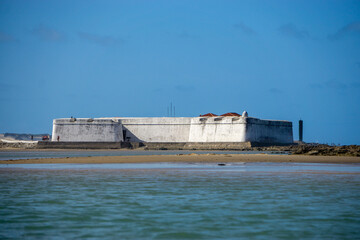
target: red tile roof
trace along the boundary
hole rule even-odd
[[[233,112],[229,112],[229,113],[222,114],[221,116],[232,116],[241,117],[241,115],[237,113]]]
[[[206,113],[208,114],[200,115],[200,117],[213,117],[218,116],[218,115],[211,113]]]

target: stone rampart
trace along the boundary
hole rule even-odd
[[[52,141],[71,142],[119,142],[123,141],[122,128],[121,122],[117,120],[109,119],[74,118],[68,119],[54,119],[53,124]]]
[[[187,142],[189,139],[189,135],[191,120],[191,118],[182,118],[180,117],[176,118],[152,118],[119,118],[122,124],[123,128],[124,141],[137,142]]]
[[[287,121],[263,120],[249,117],[227,116],[217,116],[215,117],[206,117],[184,118],[180,117],[168,118],[110,118],[88,119],[58,119],[54,120],[54,124],[52,137],[52,141],[77,142],[120,142],[159,143],[229,143],[256,142],[270,144],[288,144],[293,143],[292,123]]]
[[[266,143],[273,143],[286,144],[293,143],[292,122],[287,121],[265,120],[258,119],[254,118],[245,118],[246,124],[245,137],[245,141],[253,142]]]
[[[196,118],[192,118],[190,129],[189,139],[188,142],[245,142],[245,125],[246,123],[245,118],[237,117],[200,117]]]

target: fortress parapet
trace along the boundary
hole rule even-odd
[[[105,119],[97,118],[99,119],[85,118],[66,118],[62,119],[57,119],[53,120],[52,141],[73,142],[119,142],[123,141],[122,128],[121,122],[119,120]]]
[[[81,118],[55,119],[53,122],[53,128],[52,141],[85,142],[123,142],[174,143],[199,142],[197,143],[251,142],[255,142],[271,144],[289,144],[293,143],[292,122],[287,121],[269,120],[263,120],[255,118],[232,114],[218,116],[211,114],[198,117],[159,117],[137,118],[122,117],[112,118]],[[247,116],[247,113],[242,115]]]

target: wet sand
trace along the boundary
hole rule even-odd
[[[360,157],[334,156],[317,156],[295,155],[280,155],[258,154],[193,154],[185,155],[180,154],[176,155],[158,155],[136,156],[108,156],[80,157],[58,158],[53,158],[10,160],[0,161],[0,164],[36,164],[47,163],[45,164],[54,163],[92,163],[90,164],[99,163],[138,163],[167,162],[182,163],[193,162],[216,163],[239,162],[285,162],[308,163],[360,163]]]

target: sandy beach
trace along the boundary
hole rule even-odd
[[[80,157],[58,158],[27,159],[15,160],[10,160],[0,161],[0,164],[25,164],[58,163],[92,163],[90,164],[99,163],[97,164],[106,163],[135,163],[170,162],[180,163],[183,162],[202,162],[206,163],[211,162],[216,163],[239,162],[287,162],[310,163],[360,163],[360,157],[334,156],[316,156],[294,155],[282,155],[260,154],[189,154],[187,155],[179,154],[177,155],[159,155],[137,156],[108,156]]]

